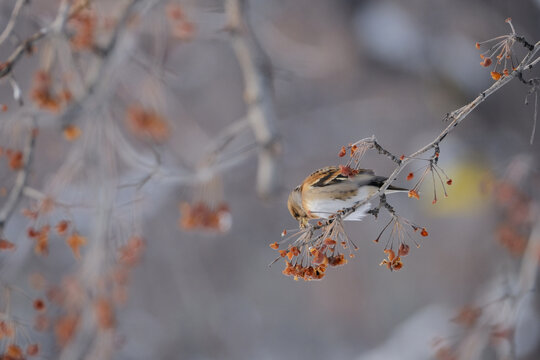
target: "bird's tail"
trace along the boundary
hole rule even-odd
[[[376,176],[369,178],[369,185],[375,186],[381,188],[388,179],[388,178],[380,176]],[[393,193],[402,192],[409,192],[409,189],[397,187],[392,185],[391,185],[386,189],[385,193],[389,194]]]
[[[386,193],[388,194],[402,192],[409,192],[409,189],[405,188],[396,187],[392,185],[390,185],[385,192]]]

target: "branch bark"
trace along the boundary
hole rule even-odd
[[[244,77],[245,99],[247,110],[247,117],[259,146],[258,155],[259,160],[256,186],[259,196],[267,198],[274,194],[278,187],[279,172],[278,167],[278,157],[280,150],[280,142],[276,126],[277,118],[274,103],[271,70],[271,66],[265,53],[258,43],[246,19],[246,0],[226,0],[225,5],[227,20],[227,30],[229,31],[233,48]]]
[[[33,126],[30,130],[23,149],[23,166],[17,173],[14,184],[4,205],[0,210],[0,234],[3,233],[6,224],[13,213],[23,194],[23,191],[26,185],[29,172],[32,161],[36,138],[38,133],[37,128],[35,125],[35,121],[33,118]]]

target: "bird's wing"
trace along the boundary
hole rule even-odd
[[[348,177],[342,174],[340,169],[338,167],[330,166],[318,170],[314,172],[308,176],[304,183],[311,187],[324,187],[342,182],[348,180]]]
[[[306,188],[325,188],[328,190],[335,185],[339,185],[340,188],[352,190],[352,188],[357,188],[361,186],[366,186],[381,187],[387,179],[386,177],[374,175],[373,170],[367,169],[357,169],[358,173],[349,176],[349,175],[343,172],[342,168],[334,166],[329,166],[315,171],[304,180],[303,187]],[[394,191],[408,191],[408,189],[396,187],[391,185],[387,190]]]
[[[304,182],[307,185],[313,187],[325,187],[330,185],[341,184],[345,182],[351,182],[352,179],[354,183],[355,182],[359,181],[366,181],[369,179],[374,177],[374,173],[373,170],[367,169],[357,169],[358,173],[352,176],[350,176],[343,172],[340,167],[330,166],[317,170],[308,176]]]

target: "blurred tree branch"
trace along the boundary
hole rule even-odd
[[[142,0],[128,0],[126,4],[119,14],[119,18],[114,28],[109,41],[105,47],[96,47],[94,51],[98,57],[86,79],[86,83],[84,87],[84,93],[69,106],[62,115],[59,120],[60,123],[64,128],[74,122],[77,114],[83,106],[83,103],[95,92],[95,87],[99,85],[105,73],[106,68],[110,61],[117,46],[120,35],[125,29],[128,22],[136,6]],[[158,2],[156,1],[149,1],[150,4]]]
[[[279,175],[277,158],[280,151],[280,143],[276,126],[277,119],[273,96],[271,66],[267,56],[256,39],[246,18],[246,0],[226,0],[225,5],[227,20],[226,28],[230,34],[232,45],[244,76],[245,99],[247,110],[247,117],[259,146],[259,161],[256,186],[259,196],[267,198],[276,192],[278,185]]]
[[[54,29],[60,18],[60,16],[64,7],[60,5],[59,16],[49,25],[42,28],[22,42],[11,54],[6,61],[0,64],[0,79],[10,74],[17,63],[25,52],[31,52],[33,44],[45,37],[48,33]],[[74,16],[87,6],[90,0],[83,0],[70,7],[68,12],[66,10],[64,17],[68,17],[64,21]]]
[[[6,26],[0,35],[0,45],[4,43],[6,39],[10,36],[14,27],[18,16],[23,6],[28,3],[28,0],[17,0],[16,4],[15,4],[10,17]]]
[[[32,162],[33,153],[35,145],[35,142],[38,132],[34,118],[32,118],[32,127],[28,130],[28,134],[22,151],[22,166],[17,172],[14,184],[10,192],[7,200],[0,210],[0,234],[2,234],[5,226],[20,200],[23,194],[23,191],[26,185]]]

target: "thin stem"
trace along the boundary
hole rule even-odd
[[[9,36],[11,33],[16,23],[17,18],[22,8],[27,2],[27,0],[17,0],[7,24],[3,31],[0,35],[0,45],[2,45]]]
[[[31,165],[33,152],[37,135],[37,130],[35,122],[35,119],[32,119],[33,125],[28,134],[23,150],[23,166],[17,173],[14,184],[4,205],[0,210],[0,233],[2,233],[7,222],[14,211],[22,196],[27,180]]]

